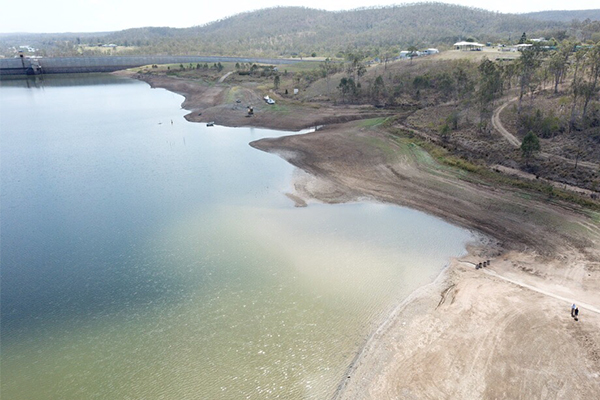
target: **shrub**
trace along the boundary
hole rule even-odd
[[[545,116],[540,109],[538,109],[532,114],[522,113],[519,117],[518,122],[518,126],[521,132],[530,132],[530,131],[543,138],[550,138],[563,131],[560,119],[551,112],[549,115]]]
[[[430,87],[431,81],[430,83],[430,79],[428,75],[418,75],[420,76],[416,76],[413,80],[413,85],[415,89],[427,88]]]

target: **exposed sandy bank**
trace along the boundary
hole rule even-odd
[[[600,390],[600,315],[582,309],[578,323],[570,317],[568,303],[495,278],[455,261],[441,280],[421,290],[380,328],[369,343],[338,393],[338,398],[347,399],[587,399],[597,398]]]

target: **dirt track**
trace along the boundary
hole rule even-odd
[[[518,96],[507,101],[497,108],[494,111],[492,118],[492,125],[512,146],[516,147],[520,147],[521,143],[515,136],[506,130],[501,121],[500,115],[505,108],[510,104],[518,99]]]
[[[492,125],[511,145],[517,148],[521,146],[520,140],[512,133],[507,130],[502,123],[501,116],[504,109],[510,104],[518,100],[518,96],[508,100],[494,110],[492,118]],[[557,159],[567,164],[575,165],[576,161],[558,155],[541,152],[538,156],[548,159]],[[595,171],[600,169],[600,165],[590,162],[578,160],[577,165]]]

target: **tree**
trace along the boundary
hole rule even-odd
[[[523,155],[526,160],[526,164],[528,167],[530,157],[535,153],[539,151],[541,147],[540,145],[539,138],[531,131],[530,130],[526,136],[523,139],[521,146],[521,150]]]
[[[338,88],[342,94],[343,101],[345,102],[345,98],[347,94],[348,95],[355,96],[357,92],[357,88],[354,80],[350,77],[351,78],[345,78],[345,77],[340,80],[340,85],[339,83]]]
[[[566,44],[560,47],[560,49],[553,53],[548,63],[548,68],[554,79],[554,94],[558,93],[558,86],[563,79],[566,73],[568,66],[568,60],[571,53],[572,45]]]
[[[524,31],[518,43],[519,44],[523,44],[527,42],[527,36],[525,32]]]
[[[330,76],[331,72],[334,71],[334,67],[330,58],[326,58],[323,62],[319,64],[319,66],[322,76],[325,78],[326,82],[327,94],[329,98],[330,95],[330,88],[329,90]]]
[[[414,46],[410,46],[407,50],[409,51],[408,56],[410,58],[411,62],[411,65],[413,59],[417,54],[418,48],[413,45]]]
[[[595,45],[588,51],[586,63],[588,67],[588,80],[586,84],[583,89],[584,103],[582,113],[582,118],[585,119],[589,103],[592,97],[596,95],[598,83],[598,79],[600,75],[600,42]]]
[[[394,58],[398,52],[399,51],[395,48],[389,48],[383,52],[381,57],[382,57],[384,64],[384,70],[387,70],[387,65],[390,61],[394,59]]]
[[[385,89],[385,84],[381,75],[379,75],[375,80],[372,86],[372,97],[374,101],[378,102],[381,97],[384,93]]]
[[[447,122],[440,127],[439,132],[444,142],[447,142],[449,138],[451,130],[449,125],[448,124]]]
[[[473,91],[474,87],[474,81],[469,77],[473,74],[470,73],[471,67],[471,63],[467,61],[461,60],[457,62],[456,61],[452,75],[455,82],[456,93],[455,96],[457,101],[461,101],[469,98]]]
[[[486,58],[484,58],[481,62],[478,69],[480,74],[480,80],[479,87],[477,91],[477,98],[480,114],[480,125],[484,120],[490,113],[489,106],[493,104],[493,102],[502,92],[502,88],[503,86],[501,72],[494,62]]]
[[[517,63],[518,65],[520,90],[518,104],[518,114],[520,114],[522,109],[522,98],[529,89],[536,71],[540,64],[540,51],[539,46],[533,46],[530,48],[523,50]]]
[[[583,49],[578,49],[575,53],[574,72],[571,84],[572,94],[572,101],[571,116],[569,122],[569,132],[571,132],[575,126],[576,118],[576,109],[577,101],[583,90],[583,87],[585,84],[580,74],[580,70],[584,60],[586,51]]]
[[[350,62],[347,68],[347,73],[351,74],[355,82],[360,83],[360,77],[366,72],[366,68],[363,61],[365,56],[362,52],[358,51],[359,52],[346,52],[346,60]]]

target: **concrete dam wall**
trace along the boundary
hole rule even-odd
[[[108,56],[106,57],[60,57],[38,58],[0,58],[0,76],[75,73],[110,72],[130,68],[156,64],[175,64],[233,62],[272,64],[276,65],[283,64],[293,64],[302,60],[273,59],[230,57],[203,56]]]

